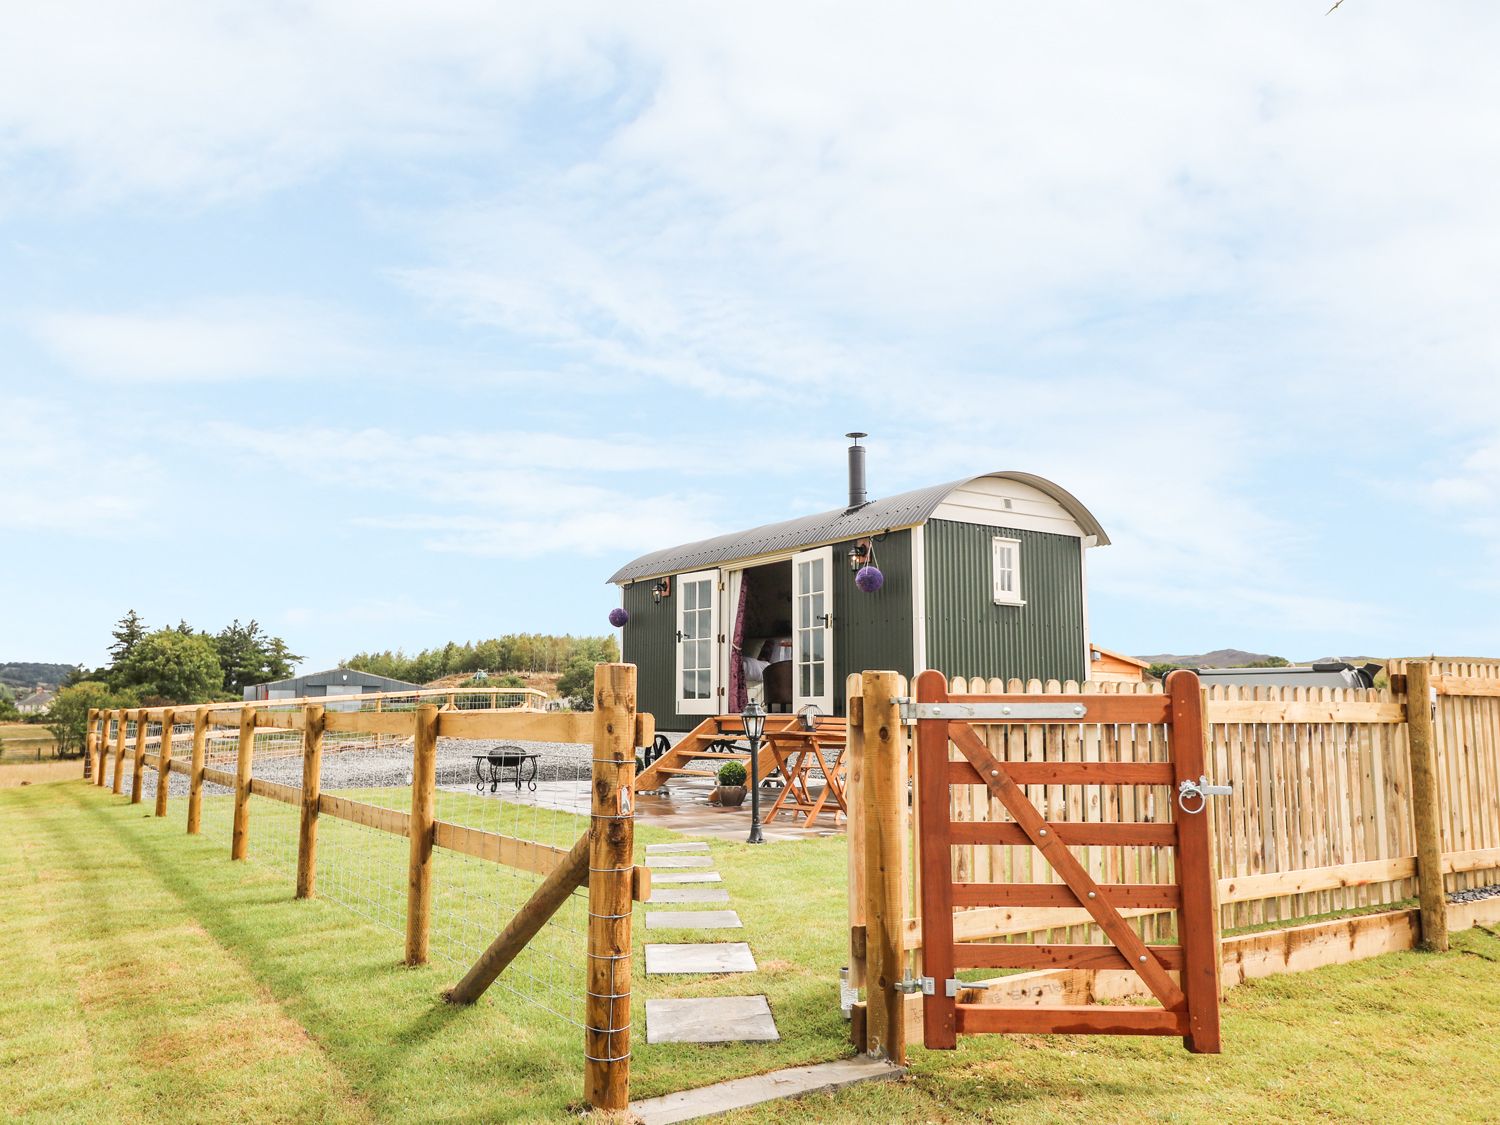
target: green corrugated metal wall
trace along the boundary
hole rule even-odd
[[[925,527],[927,633],[927,664],[947,675],[1080,679],[1085,676],[1082,541],[1068,536],[932,520]],[[993,600],[991,540],[997,535],[1021,541],[1022,606],[995,605]]]
[[[874,545],[876,559],[885,579],[882,589],[871,595],[857,589],[846,558],[853,541],[834,546],[834,651],[836,712],[841,715],[845,712],[844,685],[848,674],[872,670],[894,670],[911,677],[914,659],[911,534],[905,530],[892,533]]]
[[[622,631],[622,652],[624,661],[637,665],[638,711],[652,713],[660,730],[690,729],[696,722],[683,727],[675,714],[675,602],[670,597],[656,605],[649,594],[652,581],[637,581],[622,590],[622,602],[631,618]]]

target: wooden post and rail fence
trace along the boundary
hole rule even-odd
[[[1450,902],[1450,893],[1500,884],[1500,661],[1391,661],[1390,686],[1381,690],[1223,687],[1201,689],[1201,741],[1207,781],[1234,787],[1231,795],[1205,798],[1210,884],[1218,986],[1411,948],[1447,949],[1450,932],[1500,921],[1500,895]],[[861,1049],[901,1061],[910,1042],[922,1042],[924,1000],[917,982],[933,978],[923,952],[923,812],[952,826],[953,840],[995,841],[953,846],[949,878],[968,892],[952,912],[953,941],[976,952],[966,961],[1023,967],[1043,953],[1058,967],[955,985],[958,1008],[994,1005],[1076,1011],[1081,1004],[1151,997],[1139,974],[1124,966],[1067,878],[1047,864],[994,788],[971,783],[923,794],[914,754],[914,727],[901,713],[916,691],[894,672],[868,672],[848,680],[848,744],[850,983],[866,992],[852,1012],[852,1036]],[[977,727],[966,748],[950,745],[953,762],[989,760],[1025,781],[1017,787],[1066,844],[1069,821],[1089,844],[1070,846],[1080,883],[1121,900],[1120,917],[1171,966],[1169,941],[1187,941],[1175,885],[1187,886],[1179,842],[1149,850],[1117,843],[1184,820],[1175,785],[1156,783],[1175,759],[1168,725],[1029,722]],[[967,700],[1162,694],[1160,685],[964,680],[951,681],[953,695]],[[1083,783],[1092,763],[1121,763],[1113,774],[1135,784]],[[1042,1011],[1008,1026],[1010,1031],[1057,1021]],[[981,890],[1007,893],[1007,904],[975,906]]]
[[[255,798],[278,801],[300,809],[294,897],[316,896],[318,824],[323,816],[346,820],[409,839],[404,957],[408,965],[428,962],[435,849],[442,848],[545,876],[530,897],[446,998],[453,1003],[474,1003],[578,887],[588,890],[587,967],[583,1048],[585,1097],[596,1108],[621,1112],[629,1103],[632,904],[650,897],[649,871],[633,866],[633,784],[636,747],[652,744],[653,717],[636,712],[636,667],[625,664],[597,665],[593,713],[458,709],[449,691],[399,694],[403,709],[363,696],[371,710],[333,710],[329,699],[90,712],[87,748],[94,759],[91,782],[102,787],[112,745],[114,754],[112,792],[121,793],[128,728],[133,728],[132,804],[141,802],[144,769],[157,770],[155,816],[167,815],[171,774],[188,778],[187,833],[200,834],[205,781],[232,791],[231,860],[247,856]],[[570,850],[435,819],[436,753],[440,737],[581,743],[593,746],[590,824]],[[410,812],[319,792],[324,733],[332,731],[413,739]],[[303,782],[300,789],[253,776],[257,731],[300,731]],[[236,764],[233,773],[206,765],[208,740],[214,728],[238,728]],[[191,753],[187,763],[174,754],[174,726],[192,722]],[[494,689],[494,694],[520,695],[515,689]]]

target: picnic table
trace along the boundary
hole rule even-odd
[[[794,728],[766,733],[767,762],[783,781],[782,790],[764,818],[767,824],[782,812],[806,812],[803,827],[811,827],[832,799],[836,822],[847,813],[843,784],[846,768],[844,758],[847,736],[843,720],[816,724],[812,730]],[[814,775],[822,777],[824,784],[815,794],[812,789]]]
[[[491,793],[496,792],[502,781],[512,780],[518,792],[524,782],[532,792],[538,787],[536,781],[538,753],[526,751],[518,746],[496,746],[487,752],[473,755],[476,777],[476,789],[482,793],[487,783]],[[512,776],[507,780],[504,773],[508,770]]]

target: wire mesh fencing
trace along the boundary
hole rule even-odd
[[[634,749],[651,741],[651,720],[634,716],[634,667],[599,666],[609,715],[542,713],[528,707],[492,709],[501,691],[417,693],[319,701],[279,701],[191,711],[124,713],[126,741],[140,761],[140,800],[163,794],[158,816],[179,796],[188,830],[286,878],[297,890],[337,904],[404,938],[408,964],[434,959],[468,970],[450,998],[469,1003],[494,983],[506,1010],[535,1012],[544,1025],[583,1032],[586,1097],[601,1108],[622,1108],[628,1098],[631,902],[637,887],[631,856]],[[518,688],[513,694],[524,705],[531,696]]]

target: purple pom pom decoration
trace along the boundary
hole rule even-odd
[[[882,588],[884,580],[883,574],[876,566],[868,565],[861,568],[855,575],[855,584],[862,591],[868,593],[874,593]]]
[[[628,612],[622,607],[616,607],[610,611],[608,618],[611,624],[616,627],[622,627],[628,623],[630,616]]]

